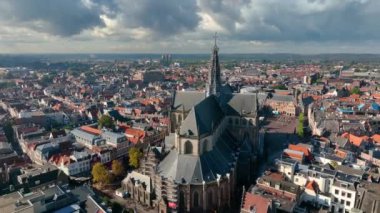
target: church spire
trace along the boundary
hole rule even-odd
[[[220,94],[221,82],[221,73],[220,69],[219,58],[218,53],[219,49],[217,45],[217,34],[216,32],[214,37],[215,41],[211,59],[211,66],[209,71],[207,89],[207,96],[214,95],[218,95]]]

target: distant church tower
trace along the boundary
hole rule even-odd
[[[209,71],[208,82],[206,92],[207,93],[206,96],[214,95],[218,95],[217,96],[220,94],[221,84],[221,73],[220,69],[219,58],[218,53],[219,49],[216,42],[217,38],[216,32],[214,37],[215,41],[211,61],[211,66]]]

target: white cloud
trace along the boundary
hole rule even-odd
[[[380,1],[376,0],[193,0],[139,0],[64,0],[1,0],[0,5],[0,52],[77,52],[183,52],[208,52],[212,43],[212,36],[215,31],[219,33],[221,52],[303,52],[307,53],[318,52],[378,52],[380,40],[380,24],[377,20]]]

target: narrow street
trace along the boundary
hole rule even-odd
[[[101,190],[101,191],[94,189],[94,191],[99,197],[108,196],[106,197],[110,198],[111,204],[112,202],[116,202],[118,203],[122,206],[127,209],[132,209],[135,211],[133,212],[142,213],[156,213],[157,211],[157,209],[155,209],[143,206],[129,198],[127,198],[125,199],[115,195],[114,190],[108,189]]]

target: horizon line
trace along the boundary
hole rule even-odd
[[[160,55],[164,54],[179,55],[208,55],[211,53],[205,53],[201,52],[197,53],[177,53],[163,52],[157,53],[159,52],[152,52],[140,53],[138,52],[134,53],[124,52],[126,53],[118,52],[81,52],[77,53],[73,52],[44,52],[26,53],[28,52],[22,53],[5,53],[0,52],[0,56],[5,55],[15,55],[13,56],[22,55],[77,55],[113,55],[111,54],[118,55]],[[275,55],[303,55],[307,56],[320,55],[380,55],[380,52],[377,53],[363,52],[356,53],[352,52],[331,52],[311,53],[307,53],[285,52],[271,52],[265,53],[267,52],[247,53],[242,53],[227,52],[223,53],[219,53],[219,55]]]

